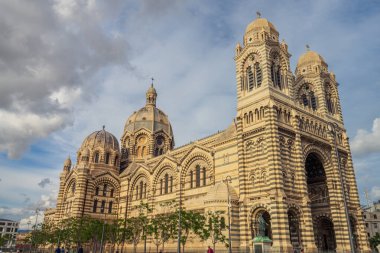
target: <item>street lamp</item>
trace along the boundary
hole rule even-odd
[[[36,208],[35,213],[36,213],[36,217],[34,226],[31,239],[30,252],[32,251],[33,239],[33,232],[35,232],[37,224],[37,223],[39,212],[40,211],[39,208]],[[35,236],[35,233],[34,234]]]
[[[177,170],[179,181],[179,204],[178,219],[179,217],[178,226],[178,239],[177,244],[178,242],[177,249],[177,253],[181,253],[181,214],[182,196],[181,198],[182,192],[181,174],[181,167],[179,166],[178,165]]]
[[[231,210],[230,212],[231,204],[231,200],[229,188],[229,184],[232,183],[232,178],[230,176],[226,176],[225,180],[222,181],[227,185],[228,199],[228,225],[229,243],[229,253],[232,253],[232,248],[231,231]]]
[[[341,165],[339,153],[337,145],[337,124],[335,123],[329,122],[328,125],[328,129],[333,136],[334,138],[334,146],[336,155],[338,162],[338,166],[340,182],[342,191],[343,201],[346,219],[347,221],[349,236],[351,252],[355,253],[354,246],[352,231],[351,227],[351,223],[349,215],[346,197],[344,184],[343,177],[341,169]]]
[[[100,249],[100,253],[103,253],[104,239],[105,228],[106,218],[107,213],[105,209],[106,209],[106,205],[105,204],[103,205],[102,203],[101,209],[101,213],[104,213],[104,217],[102,229],[101,242]],[[103,196],[103,197],[107,197],[107,193],[113,191],[104,191]],[[109,214],[113,214],[110,210],[111,210],[109,206],[109,213]],[[116,200],[116,203],[119,204],[118,200]],[[117,206],[118,208],[118,205]],[[117,208],[116,209],[117,211]]]

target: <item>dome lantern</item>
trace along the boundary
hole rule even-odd
[[[65,170],[69,171],[71,167],[72,164],[70,156],[69,155],[67,159],[66,159],[64,163],[64,168],[63,166],[64,170]]]
[[[153,81],[149,89],[147,90],[146,95],[146,105],[149,106],[154,106],[155,108],[156,104],[157,93],[153,85]],[[153,77],[152,80],[154,80]]]

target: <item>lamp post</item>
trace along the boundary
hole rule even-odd
[[[228,199],[228,225],[229,243],[229,253],[232,253],[232,248],[231,231],[231,210],[230,212],[231,204],[231,200],[229,188],[229,184],[232,183],[232,178],[230,176],[226,176],[225,180],[222,181],[227,185]]]
[[[103,253],[103,249],[104,237],[104,233],[105,227],[106,217],[105,206],[102,206],[101,211],[103,214],[104,212],[104,219],[102,229],[101,242],[100,249],[100,253]]]
[[[104,239],[105,228],[106,222],[107,213],[106,210],[106,204],[105,204],[101,206],[101,213],[104,213],[104,217],[102,229],[101,242],[100,249],[100,253],[103,253]],[[109,204],[108,211],[110,215],[114,214],[114,208],[110,207],[110,202],[108,202]],[[112,191],[105,190],[104,192],[103,190],[103,197],[107,197],[108,199],[107,193],[109,192],[111,193]],[[115,200],[117,204],[116,206],[118,207],[119,205],[119,200],[116,198]],[[113,201],[113,195],[110,194],[111,199],[112,197],[112,203]],[[117,212],[117,207],[116,210]],[[111,210],[112,208],[112,212]]]
[[[177,249],[177,253],[181,253],[181,214],[182,196],[181,198],[182,192],[181,174],[181,167],[179,166],[178,165],[177,169],[179,181],[178,180],[179,186],[179,204],[178,219],[179,217],[178,226],[178,234]]]
[[[36,213],[36,217],[34,226],[31,239],[30,252],[32,251],[33,239],[33,232],[35,232],[37,224],[37,223],[39,212],[40,211],[39,208],[36,208],[35,213]]]
[[[337,158],[338,162],[338,166],[340,182],[342,191],[342,193],[344,208],[346,218],[348,227],[350,246],[351,250],[349,250],[353,253],[355,253],[353,238],[352,232],[350,219],[348,209],[346,197],[342,171],[341,170],[341,163],[338,149],[337,144],[337,132],[336,134],[337,128],[337,124],[336,124],[329,122],[328,125],[328,129],[333,136],[334,138],[334,142],[335,154]]]

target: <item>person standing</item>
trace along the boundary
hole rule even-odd
[[[214,253],[213,249],[209,246],[208,247],[207,253]]]
[[[81,244],[80,247],[78,249],[77,253],[83,253],[83,248]]]
[[[65,250],[63,246],[61,249],[61,252],[59,253],[65,253]]]
[[[55,253],[61,253],[61,250],[59,244],[55,250]]]

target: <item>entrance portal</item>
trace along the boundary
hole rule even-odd
[[[315,235],[318,249],[324,251],[334,251],[336,248],[335,233],[333,224],[331,220],[327,217],[322,217],[317,220],[315,227],[316,232]]]

